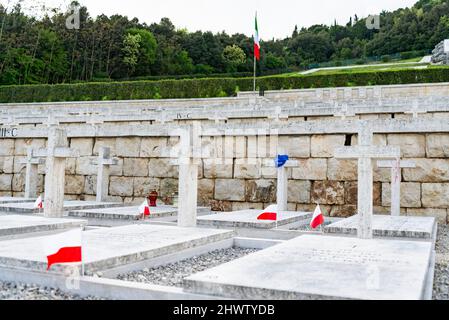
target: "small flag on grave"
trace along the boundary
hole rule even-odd
[[[139,208],[139,213],[145,217],[150,216],[150,208],[148,204],[148,202],[146,199]]]
[[[262,214],[258,216],[257,220],[276,221],[277,221],[277,207],[276,205],[272,205],[267,208],[266,208]]]
[[[37,209],[42,209],[43,207],[43,203],[42,198],[40,195],[35,202],[34,204],[34,208]]]
[[[275,167],[277,168],[281,168],[286,164],[289,159],[289,156],[287,155],[278,155],[275,160]]]
[[[45,251],[47,258],[47,270],[51,269],[51,266],[55,264],[68,263],[78,263],[82,262],[82,245],[81,239],[82,229],[75,229],[52,236],[50,236],[45,239]]]
[[[319,205],[318,204],[314,212],[312,220],[310,224],[310,225],[312,229],[316,229],[316,228],[324,223],[324,216],[321,209]]]

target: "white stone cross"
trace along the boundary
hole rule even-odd
[[[30,146],[27,150],[27,155],[26,159],[20,161],[20,164],[26,164],[25,187],[25,193],[24,198],[37,198],[38,196],[38,165],[45,163],[45,160],[34,156],[33,150]]]
[[[358,237],[364,239],[371,239],[373,236],[372,224],[373,210],[373,164],[372,159],[395,159],[400,157],[400,149],[396,147],[386,146],[380,147],[372,145],[373,138],[373,134],[366,123],[362,123],[359,132],[359,146],[353,147],[344,147],[336,148],[335,153],[335,158],[346,159],[358,159],[358,214],[359,218],[358,231]]]
[[[288,211],[288,181],[287,168],[297,167],[299,166],[299,162],[295,160],[288,160],[285,165],[277,169],[277,207],[278,211]],[[267,160],[262,164],[266,167],[275,167],[275,161],[271,160]],[[278,151],[278,155],[287,155],[281,147]]]
[[[90,164],[98,166],[97,176],[96,199],[97,202],[103,202],[107,201],[108,195],[109,184],[110,168],[111,165],[117,165],[119,160],[115,158],[111,158],[111,149],[108,147],[101,147],[99,150],[99,154],[98,159],[92,160]]]
[[[175,130],[174,134],[180,137],[179,148],[176,161],[172,161],[173,164],[179,166],[178,194],[178,226],[188,228],[197,226],[197,204],[198,182],[198,167],[200,163],[201,155],[200,126],[196,123],[195,123],[187,128],[180,128]]]
[[[416,166],[415,162],[411,161],[402,161],[398,158],[391,161],[378,161],[377,166],[380,168],[391,168],[391,216],[401,216],[400,210],[401,206],[400,200],[401,186],[401,179],[402,181],[401,172],[401,168],[415,168]]]
[[[44,215],[47,217],[63,217],[63,213],[65,178],[65,172],[66,158],[78,157],[78,153],[67,147],[68,143],[66,131],[63,129],[56,127],[50,127],[47,145],[47,149],[41,149],[36,152],[35,156],[37,157],[46,158],[45,194],[44,207]]]

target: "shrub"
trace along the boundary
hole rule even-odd
[[[79,101],[98,101],[106,98],[112,100],[190,98],[197,98],[235,96],[238,91],[253,91],[253,78],[216,78],[125,82],[89,83],[45,85],[0,86],[0,103],[36,102]],[[262,77],[257,79],[257,86],[267,90],[336,87],[422,83],[449,82],[449,75],[448,68],[440,67],[425,69],[411,69],[370,72],[338,73],[329,75],[287,76],[278,76]]]

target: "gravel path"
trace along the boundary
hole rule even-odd
[[[290,230],[305,231],[310,232],[308,231],[320,232],[321,230],[319,226],[317,229],[313,230],[308,223],[304,225],[302,225],[302,226],[290,229]],[[323,227],[327,226],[333,223],[334,222],[329,221],[324,223]]]
[[[149,283],[159,285],[181,287],[184,278],[196,273],[200,272],[245,256],[259,250],[253,249],[231,248],[229,249],[217,250],[203,255],[194,257],[178,262],[158,267],[120,275],[116,278],[122,280],[145,283]]]
[[[439,230],[438,235],[436,246],[436,253],[437,255],[436,260],[434,285],[433,298],[436,300],[449,300],[449,226],[439,226]]]
[[[8,283],[0,282],[0,300],[100,300],[93,297],[84,298],[74,295],[67,294],[58,289],[54,289],[45,287],[40,287],[35,285],[21,284]]]

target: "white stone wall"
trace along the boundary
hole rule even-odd
[[[68,199],[78,199],[95,200],[97,168],[89,163],[97,158],[100,145],[110,147],[112,155],[119,158],[118,166],[112,166],[109,187],[110,200],[139,204],[151,190],[157,190],[162,198],[171,197],[177,190],[178,168],[169,164],[169,149],[172,144],[168,138],[133,137],[129,138],[70,138],[70,146],[78,150],[81,157],[67,160],[65,193]],[[332,154],[335,147],[344,146],[349,140],[353,146],[357,143],[357,136],[335,135],[292,136],[280,138],[281,144],[287,145],[290,158],[299,161],[299,168],[288,168],[289,184],[288,206],[290,210],[313,210],[316,202],[320,203],[328,216],[345,217],[355,213],[357,201],[357,161],[335,159]],[[267,148],[266,159],[274,156],[275,151],[270,150],[270,138],[234,137],[232,143],[244,146],[233,153],[226,163],[218,164],[209,159],[203,159],[200,165],[198,199],[200,205],[212,206],[213,209],[227,211],[251,208],[261,209],[276,201],[276,169],[261,166],[261,162],[244,162],[247,156],[254,153],[254,145]],[[404,169],[402,173],[402,195],[401,204],[403,215],[435,216],[445,224],[448,220],[449,198],[449,133],[427,134],[376,134],[374,140],[376,145],[393,145],[401,147],[403,158],[416,161],[416,169]],[[0,139],[0,196],[19,196],[23,194],[25,167],[19,161],[25,157],[27,146],[40,148],[46,145],[45,139]],[[389,213],[390,199],[390,170],[376,168],[374,174],[374,210],[379,213]],[[207,143],[217,155],[224,151],[222,139],[208,138]],[[39,189],[43,191],[44,166],[40,166]]]

